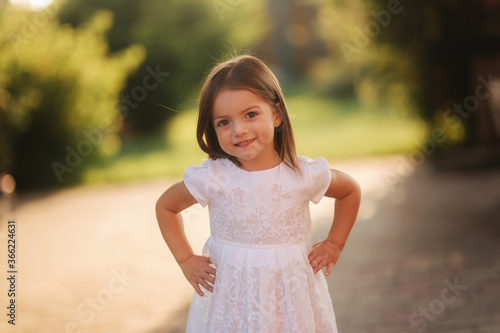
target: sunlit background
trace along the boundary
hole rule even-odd
[[[27,8],[37,11],[42,10],[53,3],[53,1],[51,0],[12,0],[14,1],[10,1],[10,3],[15,5],[15,6]]]
[[[500,309],[497,302],[500,285],[500,77],[500,1],[294,0],[39,0],[0,0],[0,274],[7,274],[9,221],[15,221],[17,242],[16,326],[9,324],[5,313],[0,325],[1,332],[183,332],[192,290],[161,238],[154,214],[154,203],[161,193],[182,176],[186,166],[202,163],[205,157],[195,142],[197,98],[204,78],[217,62],[237,54],[250,53],[262,59],[273,70],[282,84],[300,155],[327,157],[331,166],[352,174],[363,186],[363,199],[359,217],[329,284],[340,332],[461,332],[500,333]],[[184,213],[187,234],[197,252],[208,235],[208,213],[196,205]],[[314,240],[326,236],[333,213],[330,199],[312,207]],[[1,308],[5,309],[10,301],[8,280],[0,282]]]

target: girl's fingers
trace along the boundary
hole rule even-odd
[[[211,292],[213,292],[213,287],[206,282],[206,280],[202,279],[201,278],[199,284],[201,285],[207,290]]]
[[[199,283],[193,282],[191,282],[191,283],[195,290],[198,294],[199,296],[203,297],[204,295],[204,294],[201,290],[198,284]]]
[[[212,265],[211,259],[208,257],[204,257],[208,265],[206,269],[206,273],[207,272],[210,274],[215,276],[216,272],[216,270]]]
[[[206,271],[208,271],[206,272],[214,276],[216,275],[216,269],[211,266],[209,266]]]
[[[314,258],[319,257],[324,257],[329,255],[329,254],[321,245],[323,244],[319,244],[318,246],[311,251],[308,257],[309,261],[311,262]]]
[[[313,268],[314,267],[317,266],[323,259],[324,256],[318,253],[316,254],[310,258],[309,262]]]
[[[319,252],[318,254],[319,250],[316,248],[312,250],[308,257],[309,262],[311,262],[317,255],[318,257]]]
[[[211,283],[212,285],[215,281],[215,277],[213,275],[206,273],[201,277],[205,280]]]
[[[315,273],[321,269],[320,265],[320,261],[315,259],[311,263],[311,267],[313,268],[313,272]]]
[[[324,267],[328,267],[327,268],[324,275],[329,275],[333,267],[338,258],[338,254],[327,249],[324,242],[320,242],[322,243],[317,243],[309,255],[308,258],[310,264],[313,269],[314,273],[316,273]]]
[[[318,263],[316,260],[312,260],[311,262],[310,260],[310,265],[313,269],[313,271],[316,267]]]
[[[325,276],[328,276],[330,273],[334,265],[333,263],[329,263],[327,266],[327,268],[325,272]]]
[[[328,256],[319,257],[318,255],[318,258],[314,259],[311,265],[314,271],[314,273],[316,273],[322,269],[324,267],[331,264],[333,265],[333,263],[331,263],[328,257]]]
[[[325,265],[324,260],[323,260],[315,267],[314,272],[315,273],[316,273],[322,269]]]
[[[209,257],[201,256],[193,256],[181,264],[181,268],[186,278],[193,287],[198,295],[203,297],[204,293],[201,288],[202,287],[210,292],[213,292],[213,286],[212,286],[215,282],[216,269],[213,266],[211,261]]]
[[[323,260],[328,257],[328,254],[323,252],[316,251],[313,251],[309,256],[309,261],[311,264],[315,263],[316,265],[320,263]]]
[[[202,296],[203,298],[204,294],[200,287],[201,286],[202,286],[207,290],[210,292],[213,292],[213,287],[204,280],[205,279],[200,278],[197,283],[196,281],[192,282],[191,283],[191,284],[194,288],[198,295]]]

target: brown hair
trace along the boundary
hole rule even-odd
[[[200,147],[212,159],[227,158],[240,167],[239,161],[233,156],[228,154],[220,147],[212,121],[214,99],[219,91],[223,89],[229,89],[233,90],[244,89],[256,94],[270,105],[281,117],[281,124],[275,128],[274,139],[274,147],[283,162],[296,171],[301,172],[297,159],[293,133],[282,91],[275,75],[261,60],[249,55],[242,55],[219,64],[209,74],[203,86],[200,97],[198,110],[199,110],[197,129],[197,140]]]

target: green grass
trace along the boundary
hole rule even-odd
[[[352,100],[334,101],[309,95],[298,95],[288,98],[287,102],[295,135],[298,153],[312,157],[323,156],[329,159],[344,159],[368,156],[394,154],[408,152],[416,148],[419,142],[425,137],[426,127],[423,121],[416,117],[404,116],[405,112],[400,112],[386,108],[374,108],[362,107]]]
[[[287,97],[287,103],[295,136],[298,154],[312,157],[323,156],[330,160],[354,158],[368,156],[404,153],[415,149],[426,134],[426,128],[423,121],[415,117],[405,116],[406,112],[393,110],[386,108],[371,108],[359,106],[354,100],[333,100],[311,94],[297,94]],[[165,134],[128,140],[122,143],[121,153],[106,162],[88,169],[85,174],[84,183],[117,182],[168,177],[181,178],[184,170],[188,165],[199,164],[205,159],[205,155],[198,147],[195,136],[197,115],[195,110],[182,111],[173,119],[165,130]]]

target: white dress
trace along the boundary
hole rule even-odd
[[[245,171],[226,159],[207,160],[200,166],[191,166],[185,169],[184,182],[189,191],[202,206],[209,206],[210,225],[211,235],[204,246],[203,255],[209,256],[216,269],[216,275],[213,294],[203,289],[205,297],[194,293],[190,309],[186,332],[256,333],[277,332],[337,332],[335,317],[326,281],[322,272],[314,273],[308,261],[308,255],[312,249],[311,240],[311,222],[309,210],[309,200],[317,204],[324,195],[331,181],[331,172],[324,157],[314,160],[304,157],[298,157],[303,176],[299,175],[283,163],[273,168],[260,171]]]

